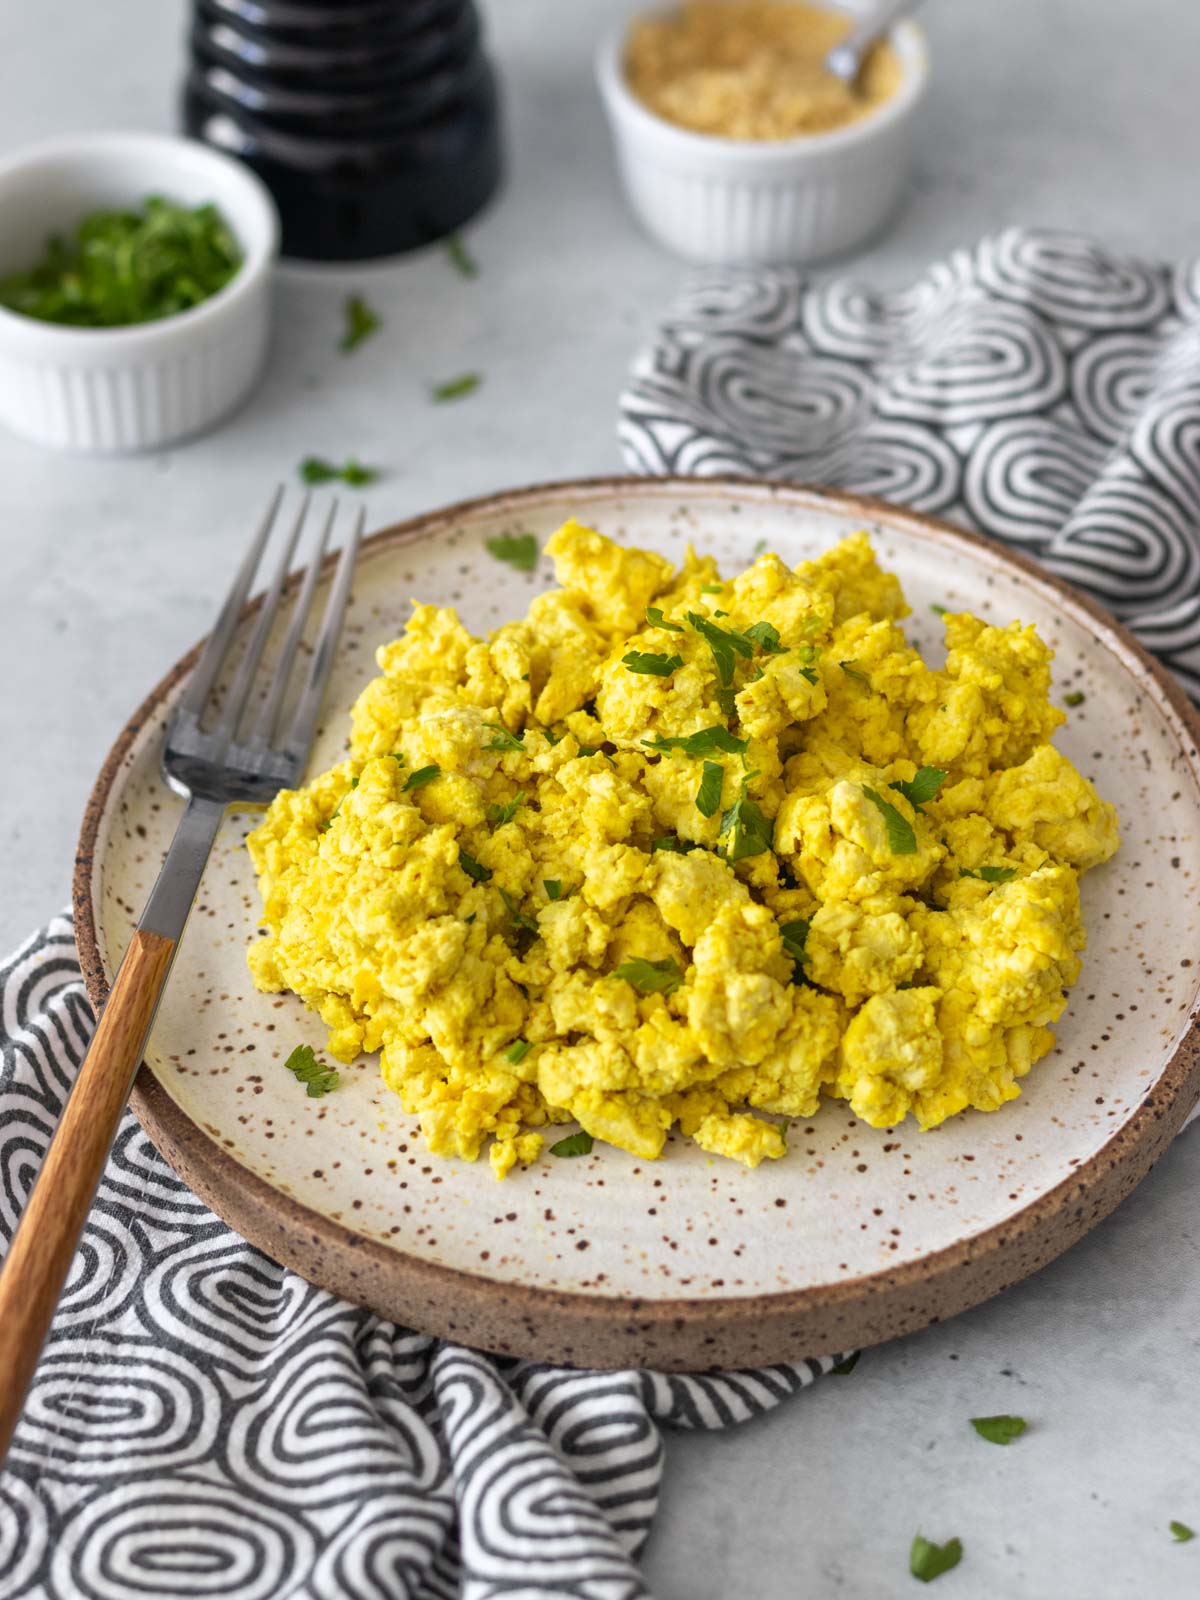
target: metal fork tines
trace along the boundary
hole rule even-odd
[[[145,1045],[205,866],[228,804],[265,801],[302,777],[345,613],[365,518],[357,516],[337,565],[306,670],[294,671],[337,513],[335,502],[324,517],[306,573],[296,586],[289,584],[289,569],[311,506],[306,496],[283,536],[283,545],[240,658],[234,652],[246,601],[283,503],[280,488],[262,521],[167,729],[162,760],[165,776],[188,801],[147,905],[122,960],[29,1200],[0,1269],[0,1450],[2,1461]],[[290,621],[271,675],[261,671],[269,635],[290,602]],[[218,696],[216,688],[226,667],[232,667],[229,690]],[[256,688],[263,698],[252,718]],[[294,688],[294,710],[286,710]]]
[[[189,803],[140,925],[178,939],[203,865],[226,807],[231,804],[264,804],[300,779],[309,753],[343,621],[366,515],[360,511],[342,548],[306,671],[294,669],[339,510],[336,499],[320,519],[313,551],[293,599],[288,581],[292,561],[312,505],[306,493],[284,534],[271,577],[226,693],[217,692],[223,670],[233,663],[241,615],[282,509],[283,487],[273,495],[194,670],[168,724],[161,758],[168,783]],[[260,670],[270,633],[290,602],[291,612],[283,643],[269,675]],[[262,697],[256,713],[252,707],[256,689]]]

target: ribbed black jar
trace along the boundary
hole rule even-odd
[[[190,67],[182,98],[186,132],[241,158],[265,180],[282,212],[284,255],[309,259],[346,260],[387,255],[429,243],[459,227],[482,207],[497,186],[501,170],[495,77],[482,49],[478,16],[470,0],[193,0]]]

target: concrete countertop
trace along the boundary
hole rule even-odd
[[[206,627],[267,489],[309,453],[352,454],[385,470],[369,502],[375,527],[449,500],[534,480],[619,469],[614,405],[632,354],[679,282],[681,269],[636,232],[619,194],[590,72],[595,40],[623,11],[613,0],[494,0],[485,7],[506,96],[510,173],[502,196],[468,233],[482,276],[465,283],[436,248],[380,267],[285,271],[270,373],[247,407],[216,433],[159,456],[119,461],[67,460],[0,436],[0,676],[6,764],[0,791],[0,834],[7,846],[0,910],[0,948],[7,949],[67,900],[74,838],[87,793],[109,743],[144,692]],[[663,1506],[645,1561],[658,1600],[878,1598],[914,1592],[906,1561],[912,1534],[962,1538],[967,1554],[936,1592],[950,1600],[1091,1600],[1200,1594],[1200,1543],[1172,1545],[1169,1519],[1200,1525],[1200,1438],[1196,1426],[1200,1243],[1192,1194],[1200,1182],[1200,1131],[1185,1138],[1119,1213],[1061,1262],[999,1300],[949,1324],[865,1355],[853,1375],[826,1380],[765,1420],[729,1434],[670,1438]],[[1195,154],[1200,147],[1200,10],[1182,0],[1010,0],[1005,6],[931,0],[923,12],[934,64],[911,203],[891,231],[852,263],[856,274],[885,287],[904,283],[945,250],[1015,221],[1088,230],[1118,248],[1168,258],[1200,253],[1194,206]],[[183,58],[184,6],[134,0],[103,7],[42,0],[0,16],[0,154],[33,140],[94,128],[171,128]],[[386,331],[349,360],[337,352],[341,301],[350,287],[365,292],[386,318]],[[976,1439],[967,1418],[1002,1410],[1026,1415],[1032,1432],[1003,1452]],[[430,406],[428,385],[469,369],[484,375],[483,390],[460,406]]]

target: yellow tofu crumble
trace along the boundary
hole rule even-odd
[[[249,840],[268,931],[248,951],[255,985],[268,992],[293,991],[323,1018],[337,1060],[379,1051],[384,1076],[436,1155],[475,1160],[486,1144],[497,1177],[539,1159],[547,1126],[571,1122],[642,1159],[657,1158],[672,1127],[707,1151],[753,1166],[786,1150],[784,1119],[812,1117],[823,1095],[844,1100],[872,1127],[892,1127],[911,1112],[924,1129],[966,1109],[996,1110],[1050,1046],[1085,944],[1077,880],[1118,848],[1117,814],[1049,740],[1065,717],[1049,700],[1051,652],[1028,625],[991,626],[966,614],[945,615],[946,666],[928,667],[897,625],[908,610],[898,580],[878,567],[865,532],[792,569],[770,552],[729,581],[690,549],[680,571],[657,553],[624,547],[572,520],[548,541],[559,585],[485,640],[470,636],[452,609],[417,604],[403,637],[378,650],[379,673],[353,707],[350,756],[299,790],[280,793]]]

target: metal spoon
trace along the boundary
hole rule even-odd
[[[845,38],[830,50],[825,59],[826,70],[852,87],[856,85],[861,70],[863,59],[870,49],[898,18],[916,8],[920,0],[883,0],[871,13],[856,24]]]

